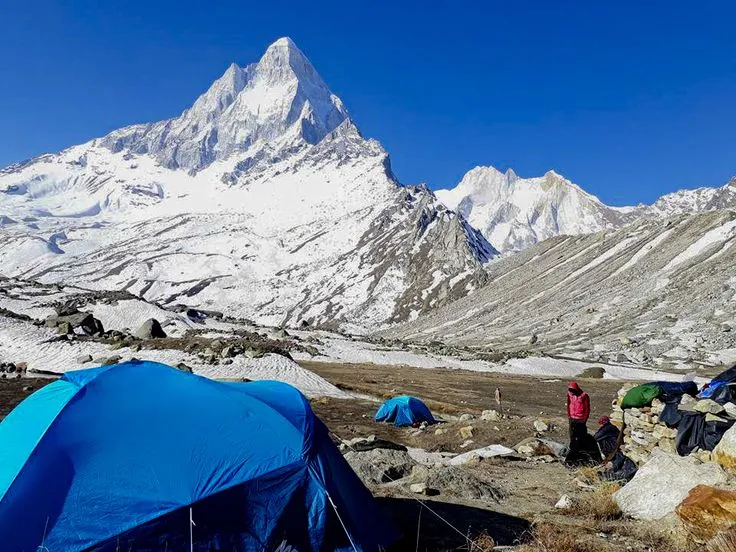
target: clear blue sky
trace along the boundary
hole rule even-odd
[[[532,1],[476,2],[261,1],[115,0],[38,0],[27,2],[4,2],[0,12],[0,166],[90,139],[127,124],[164,119],[182,112],[233,61],[243,65],[256,60],[271,41],[285,35],[292,37],[343,101],[365,135],[379,139],[390,152],[395,171],[403,183],[427,182],[434,188],[454,185],[468,169],[480,164],[513,169],[522,176],[535,176],[553,168],[611,204],[650,202],[662,193],[684,187],[723,185],[736,171],[736,6],[731,2],[628,2]]]

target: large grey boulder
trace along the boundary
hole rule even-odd
[[[413,484],[423,484],[427,490],[426,494],[439,494],[466,500],[481,500],[485,502],[499,502],[504,496],[504,491],[496,485],[476,475],[473,471],[458,466],[436,465],[434,466],[419,466],[414,469],[408,479]]]
[[[146,339],[165,338],[167,336],[160,324],[156,319],[152,318],[145,321],[138,329],[135,333],[135,336],[141,339]]]
[[[76,313],[65,315],[50,315],[45,321],[45,327],[55,327],[60,328],[60,333],[72,333],[69,330],[80,328],[84,334],[91,335],[100,334],[104,333],[104,328],[100,320],[96,319],[91,313],[85,312],[74,312]]]
[[[720,441],[713,451],[713,458],[724,468],[734,474],[736,474],[736,424],[725,432]]]
[[[649,520],[661,519],[674,512],[676,507],[686,498],[691,489],[699,485],[717,486],[726,483],[727,475],[719,465],[711,462],[703,463],[692,457],[681,457],[654,449],[649,461],[639,469],[634,478],[614,495],[614,499],[624,514],[636,519]]]
[[[409,475],[416,463],[406,451],[376,448],[361,452],[351,451],[345,454],[345,458],[363,482],[369,484],[380,484],[395,481]]]

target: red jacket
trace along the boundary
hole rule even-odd
[[[581,392],[577,395],[570,391],[571,388],[580,391],[579,387],[574,381],[569,385],[567,400],[567,414],[570,419],[587,422],[590,415],[590,400],[588,394],[584,392]]]

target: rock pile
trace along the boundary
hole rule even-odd
[[[666,404],[655,398],[650,407],[630,408],[626,410],[625,419],[626,426],[621,450],[637,464],[642,465],[648,461],[655,450],[663,452],[676,454],[676,446],[677,428],[669,428],[660,418],[665,410]],[[683,395],[678,406],[678,412],[700,412],[705,414],[705,422],[713,421],[727,423],[731,420],[736,420],[736,406],[730,403],[723,406],[709,399],[698,400],[688,395]],[[635,384],[628,384],[618,391],[618,395],[612,405],[612,412],[610,416],[612,422],[620,427],[623,419],[623,412],[619,405],[621,400]],[[701,461],[706,462],[714,460],[712,451],[697,448],[690,453]]]
[[[26,372],[27,368],[27,364],[23,362],[19,363],[7,362],[0,362],[0,379],[15,378],[20,378]]]

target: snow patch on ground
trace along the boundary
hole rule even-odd
[[[595,367],[603,368],[607,379],[681,381],[683,376],[679,374],[621,365],[612,365],[575,360],[546,357],[533,357],[510,359],[504,363],[496,363],[479,360],[464,360],[452,357],[427,353],[391,349],[369,343],[321,335],[324,345],[319,347],[322,356],[316,358],[321,362],[360,364],[372,364],[388,366],[406,366],[431,369],[459,369],[480,372],[487,372],[544,377],[574,378],[588,368]],[[295,353],[295,359],[316,360],[306,353]]]
[[[195,373],[216,379],[239,379],[246,378],[252,380],[275,380],[284,382],[294,386],[309,397],[327,396],[336,398],[347,399],[351,396],[330,383],[325,379],[302,367],[295,362],[283,356],[275,354],[268,354],[260,358],[236,357],[230,365],[209,365],[197,369]]]
[[[0,362],[26,362],[29,370],[40,370],[58,373],[94,367],[95,363],[81,363],[78,359],[86,354],[96,359],[120,355],[124,361],[134,357],[143,360],[149,360],[174,366],[182,362],[193,368],[194,373],[208,377],[225,379],[278,380],[292,385],[309,397],[328,396],[338,398],[350,398],[350,396],[322,378],[283,356],[270,354],[260,358],[249,359],[238,356],[231,365],[203,365],[198,358],[183,351],[173,350],[142,350],[134,353],[127,348],[111,351],[105,344],[89,341],[48,341],[58,336],[55,330],[31,325],[21,321],[0,317]]]

